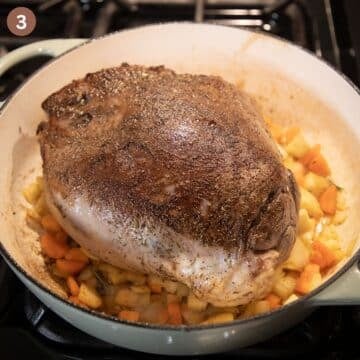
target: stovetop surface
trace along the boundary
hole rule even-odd
[[[219,5],[216,0],[205,2],[198,0],[175,0],[171,6],[160,0],[42,0],[2,0],[0,6],[0,56],[24,44],[49,38],[94,37],[113,31],[153,23],[168,21],[187,21],[208,22],[263,31],[283,37],[317,54],[351,78],[354,83],[359,84],[360,64],[360,23],[357,18],[360,13],[360,0],[256,0],[224,1]],[[71,326],[48,309],[29,292],[15,277],[0,256],[0,359],[157,359],[165,356],[149,355],[115,347],[87,335]],[[317,310],[304,321],[290,330],[263,343],[247,348],[219,355],[211,355],[206,358],[267,359],[314,358],[319,359],[360,359],[360,351],[356,341],[360,330],[360,306],[326,307]],[[0,79],[0,102],[4,100],[34,71],[48,61],[51,57],[41,56],[23,62],[9,69]],[[15,5],[30,7],[37,14],[38,24],[33,34],[24,38],[16,38],[5,29],[6,15]]]

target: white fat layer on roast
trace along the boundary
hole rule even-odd
[[[81,196],[71,200],[71,204],[58,194],[50,194],[45,188],[45,193],[50,210],[68,233],[73,238],[84,248],[99,258],[118,267],[167,277],[184,283],[201,299],[221,307],[245,304],[254,299],[263,297],[271,289],[274,270],[278,255],[277,251],[270,251],[263,254],[254,254],[250,252],[243,255],[236,251],[228,251],[219,246],[206,246],[186,236],[177,233],[163,224],[153,224],[147,219],[142,219],[142,227],[139,226],[139,220],[135,223],[131,218],[124,216],[120,219],[114,217],[110,211],[92,206]]]

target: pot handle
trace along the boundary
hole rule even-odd
[[[326,288],[318,294],[312,298],[308,300],[310,304],[315,306],[330,305],[360,305],[360,264],[358,256],[355,262],[347,271],[331,284]]]
[[[52,40],[48,40],[36,42],[21,47],[8,53],[0,58],[0,76],[8,69],[12,66],[22,61],[35,56],[40,55],[47,55],[55,57],[80,44],[86,41],[86,39],[54,39]]]
[[[86,41],[86,39],[55,39],[51,40],[48,40],[36,42],[21,47],[1,57],[0,58],[0,76],[2,76],[9,68],[22,61],[38,55],[47,55],[51,56],[56,57],[67,51],[72,48]],[[5,102],[6,101],[0,101],[0,110]]]

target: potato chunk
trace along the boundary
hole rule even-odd
[[[320,206],[318,201],[315,196],[305,189],[304,188],[300,188],[301,198],[300,204],[300,208],[302,208],[306,209],[309,215],[314,218],[320,218],[323,214],[323,213]]]
[[[197,311],[201,311],[205,310],[208,304],[207,303],[207,302],[200,300],[192,293],[190,293],[187,300],[187,304],[190,310]]]
[[[102,300],[96,290],[90,287],[83,283],[80,286],[80,288],[78,298],[80,301],[89,307],[93,309],[95,309],[99,308],[102,304]]]
[[[288,259],[283,266],[286,269],[300,271],[309,263],[310,253],[309,249],[304,245],[303,241],[299,238],[296,239],[296,240],[293,248]]]

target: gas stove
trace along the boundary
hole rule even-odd
[[[282,37],[313,52],[347,75],[354,83],[359,84],[360,76],[360,24],[357,20],[360,8],[360,2],[356,0],[177,0],[170,1],[156,0],[0,0],[0,56],[23,45],[36,41],[54,38],[98,37],[110,32],[151,23],[174,21],[189,21],[213,23],[261,31]],[[22,358],[35,359],[155,359],[163,356],[149,355],[115,347],[89,336],[62,320],[32,295],[15,277],[0,256],[0,358],[5,360]],[[265,342],[252,347],[218,355],[206,356],[210,358],[277,359],[299,358],[336,359],[360,359],[360,351],[356,343],[356,337],[360,329],[360,306],[321,308],[296,327]],[[31,73],[52,58],[48,56],[38,56],[15,65],[0,78],[0,102],[5,100]],[[6,16],[15,6],[27,6],[37,15],[37,25],[34,32],[26,37],[15,37],[6,28]]]

